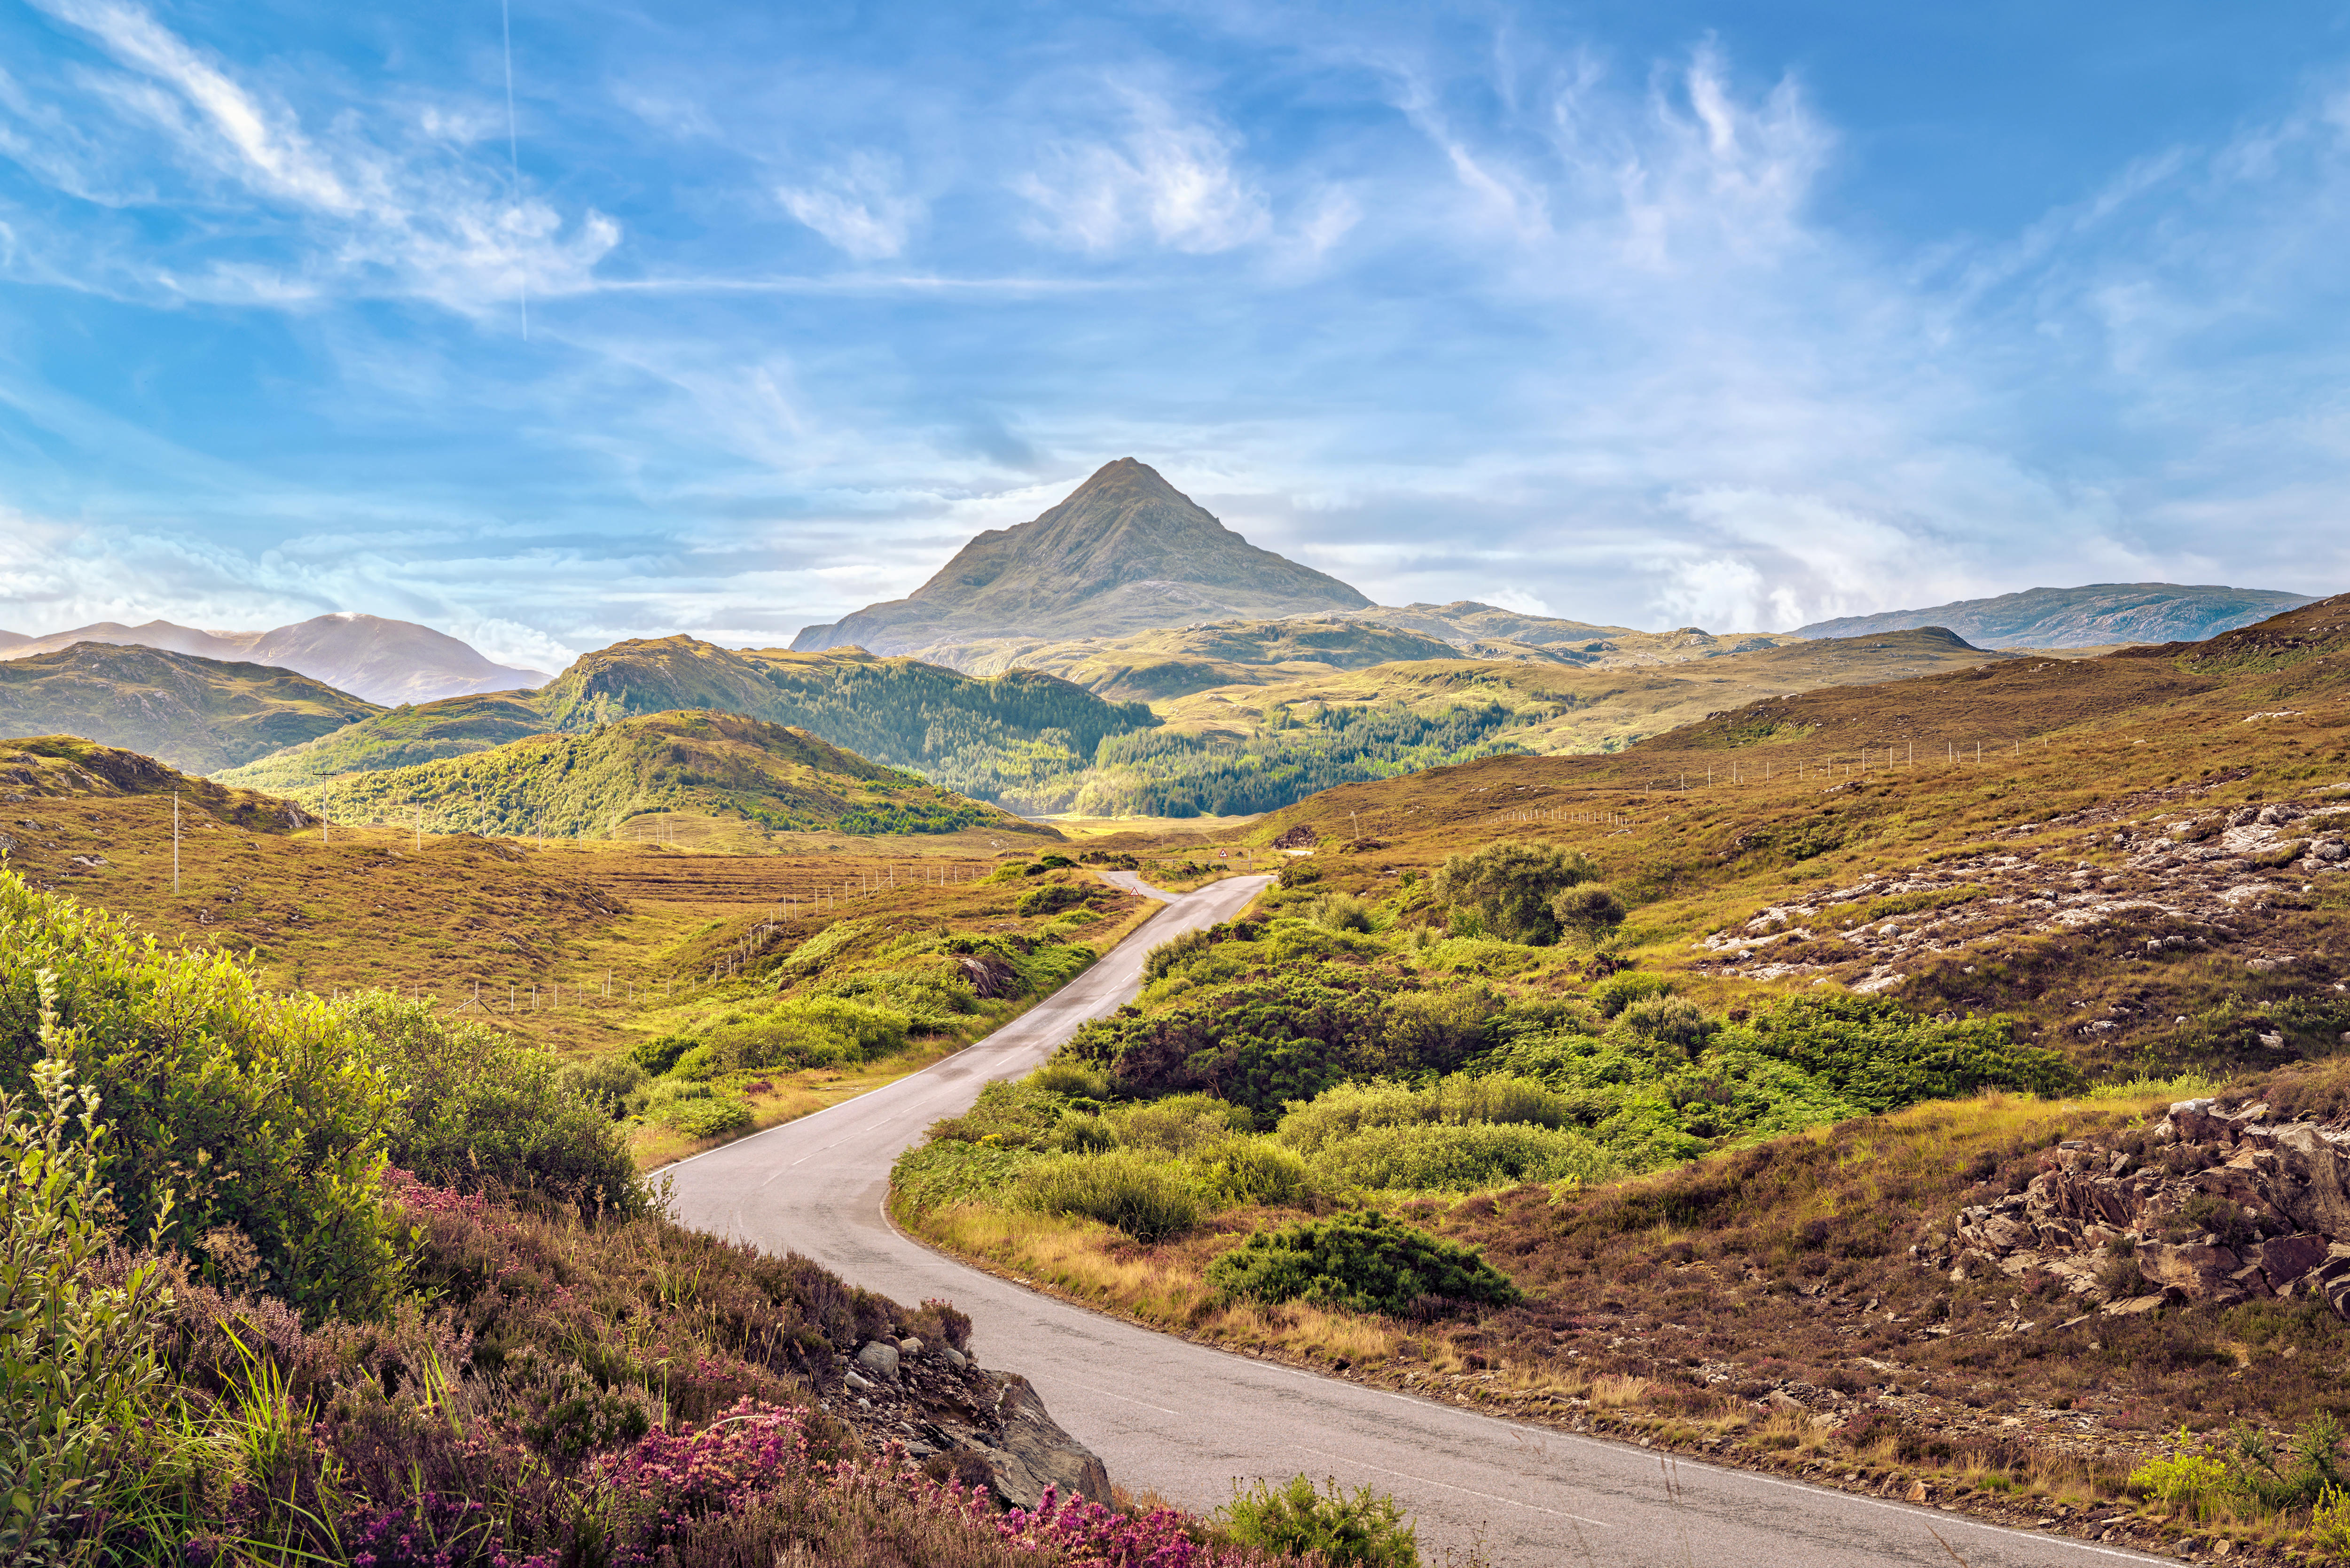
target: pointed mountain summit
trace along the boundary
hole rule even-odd
[[[906,598],[869,606],[835,624],[803,628],[791,647],[804,652],[855,644],[879,654],[913,654],[951,666],[979,644],[1007,638],[1107,637],[1207,620],[1255,619],[1369,607],[1370,600],[1347,584],[1250,544],[1142,462],[1127,457],[1103,466],[1061,504],[1024,524],[979,534],[929,581]]]

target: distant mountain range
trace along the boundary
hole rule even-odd
[[[190,773],[207,773],[230,768],[331,732],[383,710],[320,681],[278,668],[242,661],[225,661],[136,645],[91,643],[26,656],[17,653],[0,660],[0,735],[26,736],[66,734],[153,756]]]
[[[798,652],[857,645],[876,653],[915,655],[960,667],[962,648],[1006,637],[1058,638],[1115,636],[1204,620],[1265,619],[1316,611],[1366,609],[1372,601],[1338,580],[1248,543],[1140,462],[1126,457],[1103,466],[1059,504],[1025,524],[977,535],[924,585],[904,599],[868,606],[837,623],[804,628],[791,645]]]
[[[2071,588],[2039,587],[1990,598],[1956,602],[1925,609],[1895,611],[1822,621],[1800,628],[1794,636],[1808,639],[1863,637],[1929,627],[1942,627],[1981,648],[2083,648],[2130,642],[2151,643],[2201,640],[2314,602],[2314,596],[2228,587],[2139,583],[2088,585]]]
[[[494,664],[463,641],[418,624],[353,613],[335,613],[261,632],[201,630],[157,619],[136,627],[106,622],[40,637],[0,632],[0,659],[15,659],[56,651],[84,642],[133,645],[210,659],[276,666],[383,706],[432,701],[447,697],[539,687],[550,678],[542,671]]]

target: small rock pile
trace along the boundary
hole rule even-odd
[[[896,1441],[918,1460],[941,1459],[940,1468],[966,1485],[983,1479],[999,1500],[1011,1508],[1034,1508],[1048,1486],[1107,1506],[1112,1498],[1103,1462],[1051,1418],[1031,1384],[1017,1375],[985,1370],[951,1345],[927,1346],[919,1337],[879,1338],[863,1345],[820,1401],[824,1408],[876,1444]]]
[[[2056,1277],[2067,1292],[2109,1314],[2147,1312],[2167,1304],[2230,1305],[2255,1299],[2316,1297],[2350,1317],[2350,1130],[2316,1122],[2272,1123],[2264,1103],[2225,1111],[2211,1098],[2177,1103],[2154,1128],[2064,1143],[2046,1156],[2024,1191],[1960,1211],[1947,1247],[1919,1250],[1920,1260],[1961,1282],[1994,1271],[2022,1282],[2036,1273]]]

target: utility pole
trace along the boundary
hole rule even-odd
[[[173,879],[173,892],[175,897],[179,896],[181,881],[180,855],[181,828],[180,822],[180,796],[176,791],[173,797],[173,852],[172,856]]]
[[[412,852],[421,854],[421,806],[412,806]]]

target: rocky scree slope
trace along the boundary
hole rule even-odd
[[[2034,1273],[2054,1276],[2078,1308],[2121,1315],[2189,1303],[2225,1308],[2256,1299],[2322,1299],[2336,1315],[2350,1320],[2350,1127],[2339,1120],[2274,1120],[2266,1102],[2226,1109],[2218,1098],[2180,1101],[2152,1129],[2066,1141],[2048,1155],[2024,1191],[1960,1210],[1945,1247],[1924,1260],[1960,1282],[1991,1270],[2028,1283]]]
[[[2150,791],[2002,831],[1997,836],[2018,846],[1918,865],[1776,902],[1738,926],[1718,929],[1698,940],[1698,969],[1718,969],[1752,981],[1847,977],[1854,991],[1868,994],[1899,986],[1918,965],[2002,939],[2057,935],[2123,920],[2167,928],[2144,939],[2150,953],[2207,949],[2243,936],[2235,922],[2314,878],[2322,887],[2350,867],[2350,803],[2331,795],[2197,812],[2193,803],[2224,781]],[[2108,828],[2090,843],[2119,855],[2110,867],[2034,852],[2031,839],[2085,826]],[[2256,971],[2290,965],[2298,954],[2256,948],[2245,950],[2245,962]],[[1854,912],[1881,912],[1887,901],[1916,904],[1840,930],[1837,923]],[[2079,1026],[2085,1037],[2116,1028],[2112,1020],[2092,1020]]]

